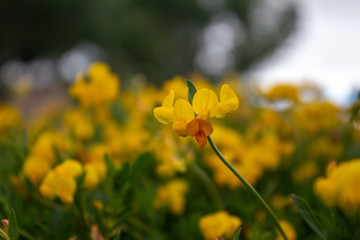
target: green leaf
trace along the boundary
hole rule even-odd
[[[129,175],[130,179],[134,179],[138,174],[142,173],[143,169],[145,169],[149,163],[149,162],[151,159],[152,155],[149,153],[144,153],[138,157],[132,165],[130,169]]]
[[[185,80],[188,88],[188,96],[190,104],[192,104],[192,101],[194,96],[197,91],[195,86],[193,82],[191,80],[187,80],[187,79]]]
[[[120,240],[121,230],[121,229],[119,226],[116,231],[116,233],[114,239],[115,240]]]
[[[9,240],[9,238],[7,234],[2,230],[0,228],[0,240]]]
[[[10,211],[9,220],[9,226],[8,228],[10,240],[17,240],[18,238],[18,228],[17,221],[16,217],[15,212],[12,208]]]
[[[233,240],[238,240],[242,229],[241,225],[240,227],[235,234],[233,238]]]
[[[113,165],[113,161],[110,158],[108,154],[105,154],[104,157],[105,162],[107,167],[108,173],[110,176],[114,176],[116,174],[117,170],[114,164]]]
[[[318,225],[314,214],[311,209],[310,205],[308,203],[305,199],[293,194],[292,197],[296,206],[298,211],[304,220],[308,225],[320,238],[325,240],[326,238],[322,231],[320,229]]]

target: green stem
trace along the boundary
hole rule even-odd
[[[222,210],[224,209],[224,205],[220,194],[218,190],[211,179],[209,177],[203,170],[194,163],[193,165],[192,163],[191,169],[197,177],[198,177],[205,187],[207,192],[208,192],[210,198],[213,200],[217,210]]]
[[[22,229],[18,228],[18,230],[19,234],[26,238],[30,240],[34,240],[36,238],[34,237],[29,233]]]
[[[207,137],[208,140],[210,145],[216,154],[220,159],[232,172],[251,192],[261,203],[269,214],[273,220],[276,226],[285,240],[289,240],[288,239],[285,234],[279,223],[279,221],[274,213],[264,200],[251,184],[249,184],[238,172],[223,156],[218,149],[212,140],[210,136]]]
[[[9,236],[2,230],[0,228],[0,240],[10,240]]]

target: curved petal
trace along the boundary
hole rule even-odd
[[[168,95],[164,100],[162,104],[162,107],[158,107],[154,109],[154,115],[156,119],[160,122],[164,124],[168,124],[174,122],[174,113],[173,106],[174,96],[174,92],[175,91],[171,90]]]
[[[239,100],[236,94],[233,89],[232,90],[228,84],[224,84],[221,89],[220,96],[220,102],[218,105],[218,110],[216,114],[216,118],[222,118],[227,114],[237,109],[239,105]]]
[[[174,95],[174,90],[171,90],[168,95],[164,100],[162,104],[162,107],[166,107],[171,108],[173,107]]]
[[[193,100],[193,108],[195,113],[198,114],[198,117],[204,119],[211,118],[215,116],[217,112],[218,99],[216,95],[213,91],[206,88],[204,88],[195,93]]]
[[[158,107],[154,109],[154,115],[156,119],[160,122],[164,124],[168,124],[173,122],[174,120],[174,112],[172,108],[164,107]]]
[[[179,121],[184,121],[187,123],[194,119],[194,112],[189,102],[183,99],[179,99],[175,102],[174,109],[174,115],[176,120]]]

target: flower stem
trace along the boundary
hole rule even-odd
[[[210,145],[216,154],[219,158],[232,172],[251,192],[261,203],[269,214],[270,215],[279,231],[285,240],[289,240],[288,239],[285,234],[279,223],[279,221],[274,213],[268,205],[260,195],[251,184],[248,183],[239,173],[224,157],[216,146],[214,142],[212,140],[210,136],[207,137],[207,138]]]

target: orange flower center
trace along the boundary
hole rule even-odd
[[[202,119],[194,119],[186,125],[186,131],[188,135],[193,136],[194,136],[199,144],[201,150],[205,146],[207,142],[207,136],[209,136],[212,134],[213,130],[213,128],[210,122],[207,121]]]

